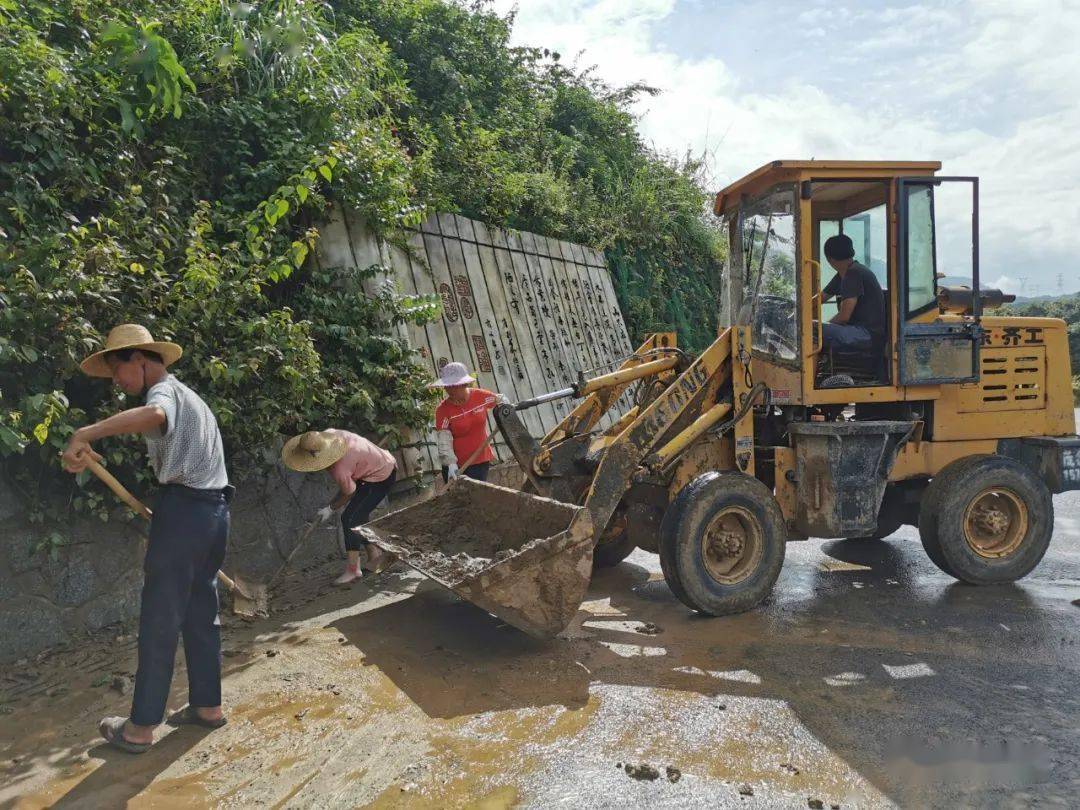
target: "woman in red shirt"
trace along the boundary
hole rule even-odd
[[[459,468],[488,440],[487,412],[497,405],[508,402],[506,397],[481,388],[471,388],[469,384],[475,382],[475,378],[469,375],[464,364],[452,361],[443,367],[438,378],[431,386],[445,389],[446,397],[438,406],[435,415],[438,448],[444,482],[459,475]],[[460,473],[476,480],[485,481],[492,461],[496,458],[489,443],[473,458],[469,466]]]

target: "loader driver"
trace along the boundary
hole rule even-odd
[[[884,344],[885,328],[885,306],[882,290],[874,273],[864,265],[854,260],[854,246],[849,236],[841,234],[826,239],[823,250],[827,261],[837,274],[822,290],[822,301],[835,296],[838,300],[838,313],[827,323],[822,325],[822,349],[830,349],[847,354],[867,354],[873,357],[880,355]]]

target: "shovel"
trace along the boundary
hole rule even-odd
[[[233,596],[233,614],[247,618],[268,614],[268,601],[266,586],[238,582],[221,571],[217,571],[217,578]],[[152,516],[150,509],[136,498],[110,473],[91,457],[87,463],[87,468],[97,477],[137,514],[149,521]]]
[[[495,433],[490,431],[484,442],[477,447],[464,462],[459,467],[459,476],[463,476],[466,469],[468,469],[487,447],[491,445],[495,437]],[[436,490],[437,494],[441,494],[449,483],[443,486],[442,490]]]
[[[324,525],[325,521],[317,518],[308,524],[300,538],[293,548],[286,557],[281,567],[271,578],[266,586],[266,590],[270,591],[280,580],[289,567],[292,560],[302,546],[304,546],[316,528]]]

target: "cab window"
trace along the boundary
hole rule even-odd
[[[927,185],[906,186],[908,223],[907,238],[907,292],[906,313],[909,318],[925,311],[936,304],[936,261],[933,188]]]
[[[741,220],[741,246],[743,254],[743,281],[744,303],[740,321],[752,323],[752,348],[782,359],[793,360],[798,357],[798,334],[796,312],[796,221],[795,187],[792,183],[775,187],[743,208]]]
[[[829,237],[843,233],[851,238],[855,251],[854,259],[868,268],[874,273],[884,292],[889,287],[887,262],[888,248],[888,238],[886,206],[882,204],[867,210],[841,219],[821,220],[819,224],[818,256],[824,257],[824,243]],[[835,299],[823,304],[823,317],[827,320],[836,314],[837,304]],[[834,274],[822,258],[822,284],[827,283]]]

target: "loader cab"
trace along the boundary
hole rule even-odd
[[[937,162],[774,161],[719,192],[714,210],[726,221],[730,248],[720,323],[750,325],[757,376],[768,382],[775,403],[809,405],[899,401],[918,394],[926,387],[978,379],[979,316],[941,318],[936,301],[939,277],[957,278],[978,289],[977,182],[974,178],[939,178]],[[839,233],[852,238],[856,260],[874,274],[882,290],[885,317],[880,352],[847,353],[824,344],[822,327],[836,314],[836,301],[823,301],[822,291],[835,274],[822,253],[825,240]]]

